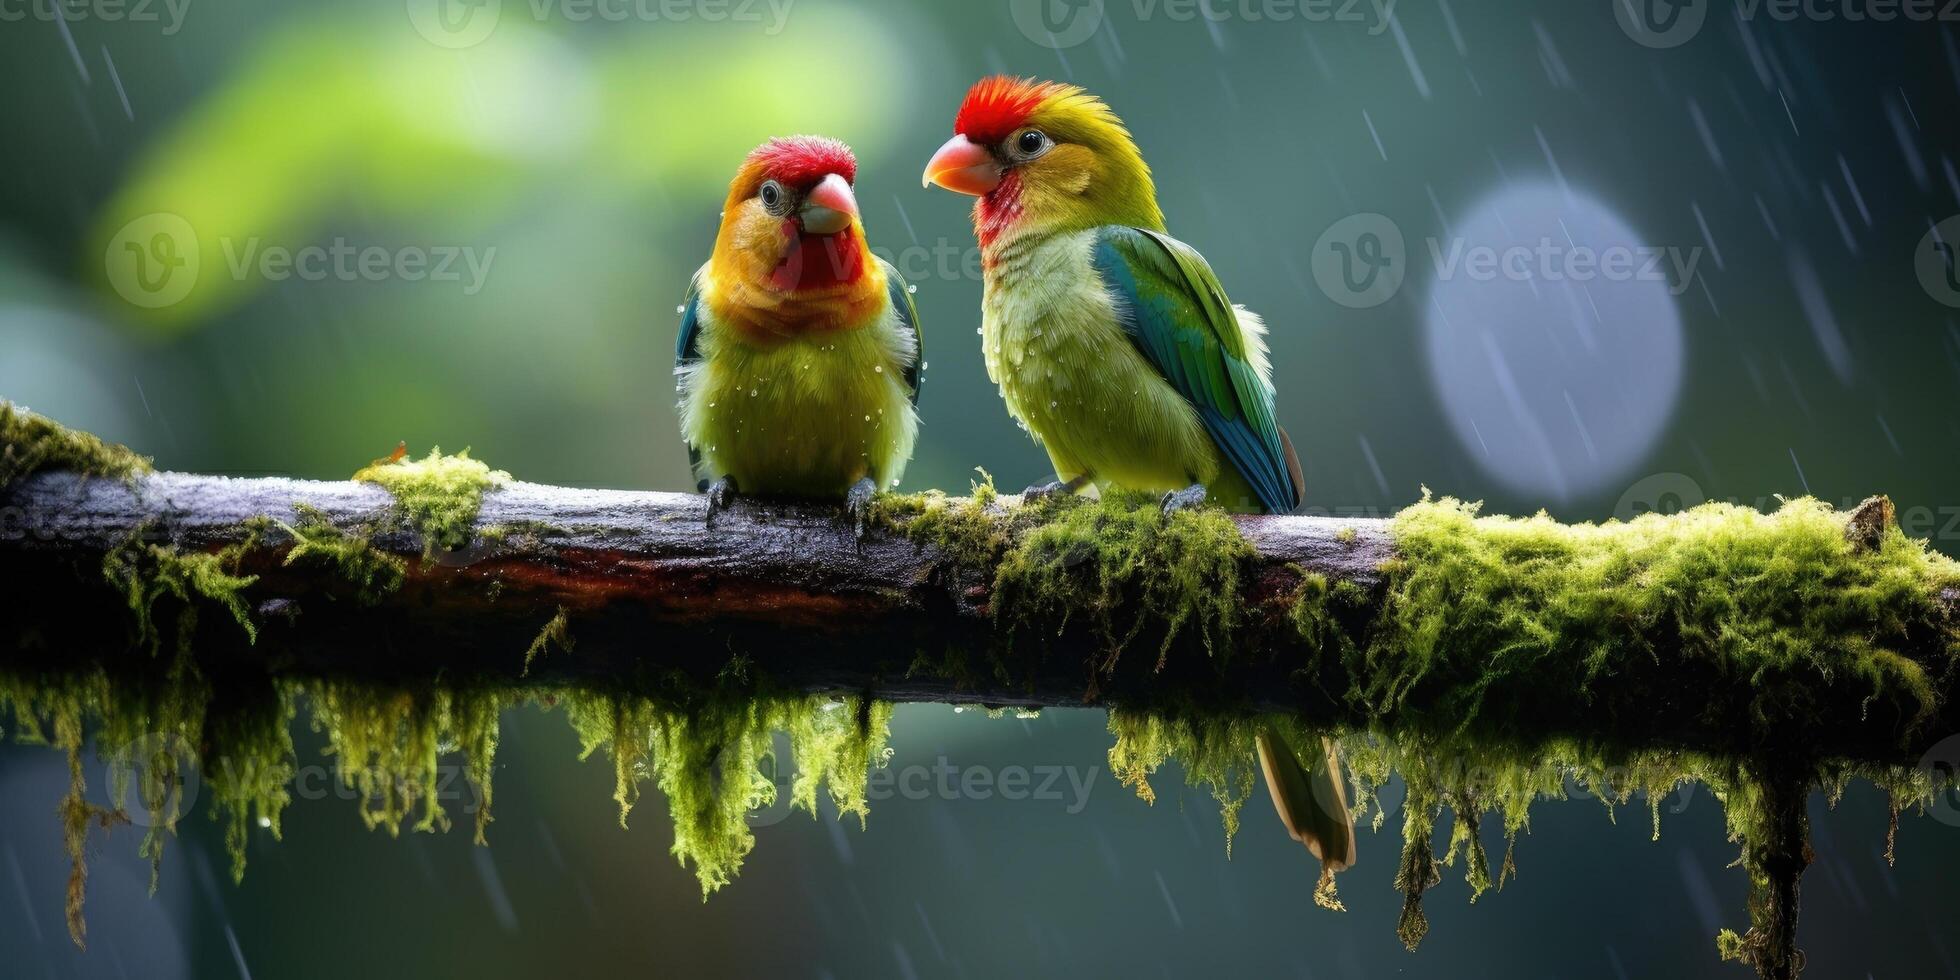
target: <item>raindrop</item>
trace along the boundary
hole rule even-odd
[[[1425,75],[1416,58],[1406,35],[1398,19],[1391,14],[1387,18],[1390,30],[1420,97],[1426,101],[1431,98],[1431,91]]]
[[[1364,109],[1362,113],[1368,130],[1383,161],[1388,160],[1383,143],[1368,111]]]
[[[116,91],[127,119],[133,122],[134,118],[133,111],[128,96],[106,45],[101,50],[107,71]]]
[[[1696,100],[1690,98],[1688,104],[1689,113],[1705,149],[1718,169],[1725,169],[1724,160],[1711,128],[1701,108]]]
[[[1698,202],[1691,202],[1691,209],[1704,239],[1708,244],[1711,256],[1714,260],[1718,269],[1725,269],[1725,264],[1720,250],[1714,239],[1706,219]]]
[[[1851,196],[1853,202],[1866,226],[1870,228],[1873,219],[1864,199],[1852,174],[1846,159],[1840,152],[1837,158],[1840,170]]]

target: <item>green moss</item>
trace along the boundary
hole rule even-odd
[[[951,498],[937,489],[915,494],[881,494],[873,499],[868,523],[902,534],[947,556],[958,567],[975,570],[988,570],[1011,544],[1012,519],[996,506],[997,494],[991,476],[981,469],[981,480],[973,482],[967,498]]]
[[[857,816],[861,829],[867,825],[869,810],[867,795],[870,770],[884,767],[893,752],[887,745],[893,706],[887,702],[855,697],[822,702],[816,711],[786,709],[781,717],[789,736],[797,772],[791,787],[791,803],[816,816],[818,790],[825,792],[840,815]]]
[[[342,531],[323,512],[302,503],[295,507],[297,519],[292,525],[274,521],[268,522],[290,537],[293,543],[284,561],[285,566],[321,565],[330,569],[342,580],[354,586],[361,602],[373,603],[400,588],[406,577],[406,562],[375,547],[366,533]]]
[[[478,804],[477,833],[480,839],[488,820],[489,776],[494,759],[502,697],[492,692],[377,690],[359,685],[326,681],[307,690],[315,729],[325,734],[342,782],[360,795],[364,823],[396,836],[406,821],[417,831],[448,830],[451,821],[442,800],[440,755],[460,748],[471,761],[465,772]]]
[[[91,434],[70,429],[4,400],[0,400],[0,490],[23,478],[40,471],[66,471],[126,480],[151,471],[151,460],[121,446],[108,443]]]
[[[1269,723],[1297,729],[1297,723],[1283,718],[1211,713],[1171,714],[1139,713],[1112,707],[1107,724],[1115,739],[1107,757],[1112,771],[1123,785],[1132,788],[1144,802],[1154,804],[1157,795],[1149,780],[1165,763],[1174,761],[1181,767],[1186,784],[1206,787],[1219,805],[1228,857],[1239,825],[1239,810],[1252,793],[1259,766],[1255,748],[1257,733]]]
[[[424,538],[426,558],[440,550],[455,550],[470,543],[484,493],[510,482],[509,473],[494,470],[469,456],[468,450],[449,456],[434,448],[422,461],[405,457],[380,461],[355,473],[354,480],[381,485],[394,496],[403,520]]]
[[[215,804],[212,817],[222,824],[233,882],[243,881],[251,830],[255,825],[268,831],[276,841],[282,837],[281,818],[291,800],[290,789],[297,770],[291,728],[300,694],[296,684],[263,691],[256,704],[229,704],[224,711],[206,719],[199,733],[207,747],[201,757],[188,751],[191,741],[176,742],[178,764],[198,764]]]
[[[1155,647],[1154,667],[1161,670],[1174,650],[1185,643],[1220,661],[1250,642],[1244,632],[1252,619],[1241,605],[1240,586],[1256,553],[1226,512],[1209,507],[1163,515],[1158,501],[1148,495],[1112,492],[1099,499],[1064,494],[1010,507],[1002,506],[985,471],[968,498],[950,498],[939,492],[881,496],[874,505],[874,523],[946,555],[956,594],[981,595],[994,626],[994,643],[984,651],[996,679],[1010,684],[1034,671],[1055,641],[1078,626],[1095,647],[1085,673],[1114,673],[1124,651],[1146,637]],[[954,649],[915,659],[911,673],[964,678],[978,674],[971,651]]]
[[[786,733],[798,773],[788,787],[791,804],[815,813],[818,790],[826,791],[840,812],[866,818],[869,769],[885,764],[890,706],[853,698],[837,701],[815,696],[717,695],[683,706],[667,706],[646,698],[607,696],[572,699],[569,709],[586,756],[607,745],[614,758],[622,827],[639,794],[638,782],[651,777],[667,799],[674,826],[673,854],[684,866],[692,863],[705,897],[730,882],[755,843],[747,815],[777,802],[785,761],[775,758],[772,732]]]
[[[242,868],[243,839],[231,829],[242,826],[249,812],[276,819],[292,772],[288,760],[282,775],[251,787],[234,778],[256,760],[291,759],[281,712],[266,712],[239,691],[227,703],[213,704],[213,686],[183,649],[165,657],[146,655],[112,675],[101,667],[49,676],[0,671],[0,719],[10,720],[17,739],[51,744],[69,756],[71,785],[59,808],[71,865],[68,905],[71,932],[79,945],[85,934],[82,911],[87,874],[84,858],[90,829],[131,823],[130,810],[145,816],[138,852],[152,863],[152,890],[165,848],[188,804],[184,789],[191,770],[201,768],[214,800],[213,817],[228,825],[227,842],[234,847],[234,868]],[[87,802],[80,754],[90,738],[110,763],[109,808]],[[259,724],[270,714],[272,725]]]
[[[238,561],[260,543],[257,531],[249,531],[243,540],[212,553],[184,551],[174,545],[156,543],[148,539],[158,535],[154,521],[141,524],[106,554],[102,572],[109,583],[121,593],[133,617],[139,642],[155,652],[161,648],[162,637],[155,621],[159,602],[175,598],[181,609],[178,618],[179,646],[186,645],[196,625],[197,599],[206,600],[225,609],[253,643],[258,633],[243,591],[254,583],[257,577],[238,574]]]
[[[1960,638],[1937,639],[1931,664],[1917,625],[1940,620],[1940,592],[1960,583],[1960,566],[1889,526],[1875,549],[1857,548],[1847,539],[1845,517],[1813,499],[1790,500],[1772,515],[1715,502],[1673,516],[1647,515],[1626,523],[1563,525],[1541,515],[1524,519],[1479,517],[1473,504],[1427,499],[1397,515],[1392,527],[1400,559],[1391,567],[1386,613],[1365,653],[1347,652],[1355,701],[1404,730],[1504,739],[1557,726],[1574,705],[1642,731],[1653,723],[1636,717],[1664,700],[1662,686],[1692,678],[1701,695],[1688,705],[1707,729],[1735,728],[1738,748],[1775,741],[1784,752],[1817,752],[1829,741],[1833,723],[1891,722],[1903,742],[1937,705],[1928,666],[1944,671],[1960,656]]]
[[[1298,578],[1298,584],[1287,604],[1287,614],[1295,634],[1304,642],[1312,659],[1339,663],[1351,660],[1357,648],[1357,622],[1367,611],[1367,594],[1351,581],[1344,580],[1330,584],[1326,577],[1295,565],[1290,569]]]
[[[1256,554],[1228,514],[1214,508],[1181,510],[1166,517],[1147,495],[1112,494],[1101,500],[1066,499],[1053,505],[1054,513],[1021,536],[996,566],[993,609],[1010,642],[1025,628],[1054,629],[1085,610],[1104,646],[1103,672],[1112,671],[1125,647],[1146,634],[1158,638],[1157,666],[1160,670],[1177,640],[1188,630],[1194,632],[1207,653],[1218,657],[1233,652],[1235,633],[1245,618],[1239,590],[1242,574]]]
[[[570,652],[574,645],[574,641],[570,634],[567,610],[561,605],[551,620],[547,622],[525,652],[521,674],[528,675],[533,662],[539,656],[543,655],[554,645],[562,651]]]

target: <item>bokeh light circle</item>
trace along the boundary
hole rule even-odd
[[[1423,243],[1421,259],[1431,280],[1426,304],[1425,345],[1432,382],[1455,436],[1481,468],[1509,490],[1563,502],[1623,481],[1648,454],[1672,415],[1683,372],[1684,338],[1676,297],[1691,283],[1682,269],[1698,269],[1699,246],[1663,247],[1644,241],[1611,209],[1589,196],[1550,183],[1508,187],[1481,202],[1450,230]]]

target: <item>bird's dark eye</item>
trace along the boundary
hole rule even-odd
[[[1041,153],[1049,144],[1049,139],[1044,133],[1036,129],[1029,129],[1021,132],[1014,142],[1014,147],[1018,155],[1025,158],[1031,158]]]
[[[759,197],[766,208],[772,211],[777,210],[782,204],[785,196],[782,186],[776,181],[772,179],[765,182],[760,188]]]

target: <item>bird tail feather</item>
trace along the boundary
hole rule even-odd
[[[1352,866],[1356,856],[1356,842],[1342,777],[1337,747],[1331,739],[1321,738],[1321,753],[1310,753],[1311,766],[1303,766],[1287,743],[1274,732],[1261,732],[1257,737],[1258,753],[1267,787],[1281,819],[1292,838],[1302,843],[1323,865],[1323,887],[1331,880],[1331,874]]]
[[[1284,429],[1280,427],[1279,432],[1285,463],[1294,492],[1292,506],[1295,511],[1305,503],[1305,483],[1302,467],[1289,435]]]

